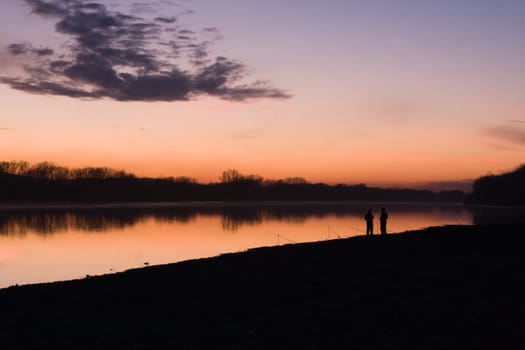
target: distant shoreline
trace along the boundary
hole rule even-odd
[[[388,188],[370,187],[365,184],[343,184],[331,185],[323,183],[310,183],[302,178],[292,178],[277,180],[265,179],[256,175],[245,176],[231,169],[224,172],[219,183],[198,184],[193,178],[139,178],[121,171],[104,168],[69,169],[45,162],[30,166],[24,162],[0,162],[0,200],[24,200],[53,202],[58,201],[92,201],[148,202],[199,201],[286,201],[290,200],[303,201],[321,200],[326,201],[384,201],[437,202],[464,201],[466,194],[460,190],[446,190],[435,192],[430,190],[403,188]]]

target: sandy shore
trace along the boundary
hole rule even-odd
[[[293,349],[517,349],[525,347],[525,225],[495,225],[491,226],[447,226],[383,237],[361,237],[324,242],[255,249],[248,252],[143,269],[82,280],[11,288],[0,290],[0,349]]]

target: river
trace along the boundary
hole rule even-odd
[[[119,272],[127,269],[206,257],[258,247],[345,238],[364,234],[365,226],[363,215],[370,207],[375,215],[374,230],[378,231],[378,220],[381,207],[385,207],[389,214],[388,233],[395,233],[427,227],[455,224],[474,224],[522,220],[525,216],[524,208],[467,208],[460,204],[347,203],[315,202],[257,203],[217,203],[81,204],[0,204],[0,288],[18,284],[22,284],[84,278],[88,276]]]

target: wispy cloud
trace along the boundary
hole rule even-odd
[[[154,3],[133,3],[131,14],[110,10],[104,3],[81,0],[24,0],[30,7],[33,14],[53,20],[57,32],[69,37],[65,52],[49,47],[36,47],[30,43],[10,43],[6,49],[15,59],[24,55],[24,74],[0,76],[0,82],[18,90],[36,94],[62,95],[77,98],[98,99],[107,98],[122,101],[186,101],[205,94],[228,100],[242,101],[247,99],[268,98],[284,99],[290,97],[288,93],[273,87],[268,82],[258,81],[246,84],[247,66],[241,61],[220,56],[214,56],[210,47],[217,40],[221,38],[219,31],[213,27],[204,28],[200,33],[213,38],[201,38],[195,33],[178,22],[178,16],[159,16],[155,11]],[[180,16],[190,13],[182,8]],[[153,14],[153,19],[146,18],[147,13]]]
[[[486,129],[485,133],[492,137],[500,139],[502,141],[511,142],[509,143],[517,144],[521,146],[525,146],[525,127],[517,125],[501,125],[503,126],[498,126]]]
[[[408,123],[419,118],[422,115],[429,112],[427,106],[420,102],[410,98],[396,97],[392,96],[388,97],[375,98],[367,102],[365,106],[366,111],[374,116],[383,123],[388,123],[399,124]]]
[[[54,54],[54,50],[47,48],[34,48],[31,44],[25,43],[14,43],[7,46],[7,49],[10,54],[14,56],[30,54],[33,54],[40,57],[45,56],[49,56]]]

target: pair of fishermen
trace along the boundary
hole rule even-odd
[[[368,235],[372,236],[373,234],[373,223],[374,217],[370,208],[367,213],[364,217],[365,220],[367,225],[366,232],[367,237]],[[382,235],[386,235],[387,231],[386,227],[387,223],[388,215],[384,207],[381,209],[380,222],[380,231]]]

